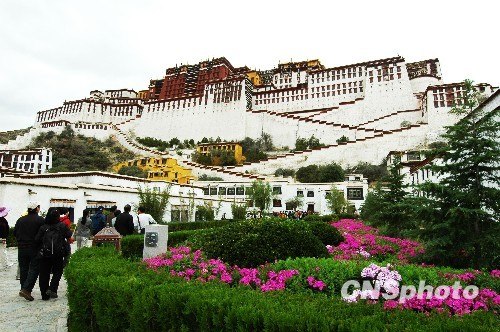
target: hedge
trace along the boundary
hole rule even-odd
[[[305,216],[302,220],[308,222],[313,221],[318,221],[328,223],[339,220],[339,217],[335,215],[320,215],[313,214]]]
[[[328,253],[324,244],[313,233],[307,222],[275,218],[265,219],[253,220],[232,223],[222,227],[208,230],[194,236],[190,240],[194,248],[201,249],[209,258],[219,258],[231,265],[237,265],[241,267],[255,267],[275,260],[298,257],[327,257]]]
[[[169,232],[172,232],[186,230],[190,230],[203,229],[219,227],[224,226],[232,222],[230,221],[232,220],[217,220],[215,221],[208,221],[186,222],[175,222],[167,223],[165,224],[169,226]]]
[[[379,304],[370,305],[362,303],[348,304],[336,298],[329,298],[320,294],[310,295],[283,292],[263,293],[244,286],[232,287],[216,282],[203,284],[195,282],[186,282],[179,278],[170,277],[167,273],[146,270],[143,265],[123,259],[110,248],[84,248],[74,254],[64,272],[68,283],[69,331],[144,331],[148,330],[161,331],[365,331],[491,331],[500,328],[496,314],[488,312],[478,312],[460,317],[450,317],[444,313],[427,315],[409,311],[384,311]]]

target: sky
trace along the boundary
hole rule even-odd
[[[0,5],[0,131],[26,128],[34,123],[37,111],[61,106],[64,101],[86,98],[91,90],[131,88],[137,91],[147,88],[150,79],[163,77],[166,68],[181,64],[193,64],[210,58],[224,56],[236,67],[245,65],[257,69],[271,69],[281,62],[319,59],[327,68],[400,55],[408,62],[439,58],[444,81],[449,83],[462,81],[467,78],[496,86],[500,84],[499,54],[500,48],[497,17],[500,7],[500,1],[392,1],[387,0],[327,1],[273,1],[267,0],[237,1],[209,0],[201,1],[73,0],[1,0]]]

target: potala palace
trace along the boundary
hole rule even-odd
[[[243,188],[240,194],[244,195],[245,182],[266,178],[291,195],[308,192],[311,202],[303,202],[309,208],[310,203],[325,214],[323,199],[330,186],[320,185],[311,186],[282,183],[271,177],[277,168],[283,167],[296,169],[303,166],[335,162],[343,166],[354,165],[360,162],[379,164],[393,151],[405,151],[422,148],[438,140],[445,127],[457,121],[456,116],[449,113],[453,105],[462,103],[463,83],[445,83],[442,78],[439,60],[435,59],[406,63],[404,57],[396,57],[328,68],[318,60],[284,63],[267,70],[253,70],[248,67],[235,67],[225,58],[203,61],[194,65],[184,65],[168,68],[162,78],[150,80],[146,90],[126,89],[91,91],[89,96],[78,100],[66,101],[60,106],[37,112],[34,126],[25,134],[1,146],[0,150],[18,150],[27,147],[33,138],[46,131],[60,132],[68,125],[77,133],[102,139],[113,136],[127,149],[143,157],[175,158],[180,167],[191,169],[194,175],[206,174],[220,177],[227,182],[200,185],[197,191],[201,201],[223,193],[224,211],[229,213],[229,204],[236,200],[238,188]],[[192,162],[189,151],[182,153],[162,152],[139,144],[135,137],[152,137],[164,140],[174,139],[199,141],[203,138],[220,138],[227,142],[236,142],[248,137],[256,139],[265,133],[270,135],[275,146],[287,151],[293,148],[297,139],[314,136],[326,145],[315,149],[275,154],[262,161],[232,166],[206,166]],[[80,197],[81,203],[75,195],[68,200],[79,206],[87,206],[86,195],[99,184],[93,178],[109,175],[79,173],[74,175],[48,176],[21,176],[15,181],[2,179],[3,184],[17,185],[57,186]],[[358,208],[367,190],[366,179],[355,176],[337,185]],[[493,95],[499,88],[481,82],[476,88],[486,97]],[[122,191],[136,195],[132,178],[117,179],[127,184]],[[179,189],[177,206],[184,206],[181,201],[190,197]],[[26,161],[23,167],[41,168]],[[60,202],[67,197],[45,197]],[[277,210],[284,209],[284,205],[272,202]],[[336,142],[340,137],[347,137],[347,142]],[[49,183],[49,179],[57,179],[57,184]]]

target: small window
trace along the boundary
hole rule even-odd
[[[304,195],[303,191],[299,190],[297,192],[297,197],[304,197]]]
[[[226,188],[224,187],[219,187],[219,193],[217,194],[222,195],[226,195]]]
[[[314,197],[314,191],[308,191],[307,193],[307,197]]]
[[[282,194],[281,187],[273,187],[273,194],[280,195],[278,194]]]
[[[363,189],[361,188],[347,188],[347,199],[350,200],[363,200]]]
[[[244,187],[237,187],[236,190],[236,195],[244,195]]]
[[[235,195],[235,189],[234,187],[232,188],[228,188],[227,191],[227,195]]]
[[[204,195],[209,195],[209,188],[203,188]]]
[[[282,207],[282,203],[281,200],[275,199],[273,201],[273,207]]]

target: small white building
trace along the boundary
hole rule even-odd
[[[325,215],[331,213],[327,203],[326,197],[331,191],[333,187],[343,192],[349,204],[353,205],[359,210],[365,199],[368,189],[367,179],[360,174],[351,174],[346,176],[345,181],[332,183],[303,183],[293,182],[291,179],[273,180],[268,181],[273,191],[272,203],[270,212],[276,212],[289,211],[293,210],[287,202],[297,197],[301,198],[302,204],[296,210],[309,211]],[[221,199],[232,200],[235,202],[246,202],[248,199],[248,192],[252,182],[214,181],[198,181],[194,183],[203,189],[205,197],[218,197]]]
[[[35,174],[45,174],[52,166],[52,153],[51,149],[45,148],[38,148],[34,149],[3,150],[0,150],[0,167],[8,168],[23,172]]]

